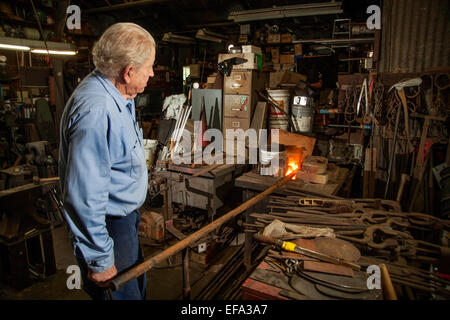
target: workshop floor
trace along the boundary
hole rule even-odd
[[[29,287],[23,290],[18,291],[13,288],[0,284],[0,299],[19,300],[25,299],[38,300],[87,300],[91,298],[82,290],[73,289],[69,290],[65,284],[69,275],[66,272],[67,267],[76,263],[68,237],[66,227],[62,226],[53,230],[53,237],[57,270],[56,274],[51,276],[44,280],[37,280]],[[177,300],[181,299],[182,289],[182,278],[181,253],[171,258],[171,267],[166,261],[156,267],[147,273],[147,300]],[[208,282],[220,268],[221,259],[218,259],[218,263],[207,268],[201,264],[191,260],[190,275],[192,291],[191,297],[194,297]],[[161,249],[159,248],[144,246],[144,252],[146,257],[151,256]]]

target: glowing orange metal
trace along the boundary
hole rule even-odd
[[[286,176],[290,175],[290,174],[299,170],[299,164],[294,157],[294,159],[293,159],[289,159],[288,166],[288,168],[285,175]],[[295,174],[291,179],[291,180],[295,180],[296,178]]]

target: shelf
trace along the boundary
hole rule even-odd
[[[352,38],[348,39],[321,39],[301,40],[297,40],[293,41],[294,44],[301,43],[301,44],[306,43],[310,43],[331,44],[340,44],[361,43],[373,43],[375,39],[376,38]]]

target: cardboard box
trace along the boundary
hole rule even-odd
[[[295,43],[294,48],[295,55],[303,55],[302,46],[302,44],[296,44]]]
[[[210,89],[223,89],[223,75],[220,73],[213,73],[213,74],[207,77],[207,88]]]
[[[316,140],[317,139],[306,136],[290,132],[283,130],[279,130],[279,143],[284,145],[287,146],[294,146],[299,148],[303,148],[303,153],[304,157],[311,155],[313,151]]]
[[[277,88],[280,84],[282,79],[285,72],[283,71],[278,71],[274,72],[270,72],[269,77],[269,87],[273,89]]]
[[[267,43],[280,43],[281,41],[281,34],[275,34],[269,33],[267,39]]]
[[[218,63],[222,62],[222,61],[236,57],[240,58],[247,59],[247,62],[237,65],[233,65],[233,70],[251,69],[256,70],[261,70],[262,68],[262,56],[261,54],[251,53],[237,53],[233,54],[219,54],[218,57]]]
[[[242,34],[241,34],[238,39],[238,43],[247,43],[248,41],[248,35]]]
[[[294,63],[295,61],[294,54],[280,54],[280,63],[283,64],[287,64]]]
[[[292,41],[292,37],[290,33],[285,33],[287,34],[281,34],[281,43],[291,43]]]
[[[292,71],[292,73],[295,69],[295,64],[291,63],[293,64],[281,64],[280,66],[280,70],[283,71]]]
[[[188,67],[190,67],[190,77],[193,78],[199,78],[200,76],[200,64],[192,64]]]
[[[223,113],[225,118],[240,118],[249,119],[252,111],[251,104],[251,97],[248,95],[234,95],[226,94],[224,97],[224,104]]]
[[[262,49],[259,47],[251,45],[242,45],[242,52],[245,53],[253,53],[262,54]]]
[[[279,47],[272,47],[271,50],[272,61],[274,64],[278,64],[280,62]]]
[[[284,84],[297,84],[301,81],[305,81],[307,80],[307,76],[304,75],[296,72],[288,71],[283,71],[283,76],[281,80],[281,83]]]
[[[266,128],[267,116],[268,103],[262,101],[257,103],[254,112],[253,117],[251,123],[251,128],[258,130]]]

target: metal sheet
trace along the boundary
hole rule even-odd
[[[353,262],[360,260],[361,255],[358,249],[351,243],[347,241],[339,239],[322,237],[317,237],[319,238],[314,239],[315,244],[321,253],[329,255],[333,257],[342,259]]]
[[[385,0],[383,4],[382,13],[382,47],[381,58],[379,68],[380,72],[408,73],[413,72],[423,72],[432,67],[449,66],[450,44],[448,40],[448,35],[450,31],[449,16],[449,2],[445,0]]]

